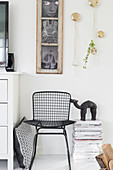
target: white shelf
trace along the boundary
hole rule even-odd
[[[0,72],[0,75],[21,75],[23,73],[21,72]]]
[[[0,101],[0,104],[8,104],[8,101]]]
[[[0,124],[0,127],[8,127],[8,124]]]
[[[0,154],[0,160],[8,160],[8,154]]]

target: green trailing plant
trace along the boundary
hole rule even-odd
[[[84,63],[83,68],[86,69],[87,68],[86,65],[88,62],[88,58],[91,53],[91,50],[94,48],[95,44],[93,40],[91,40],[90,44],[89,44],[86,57],[82,60],[84,60]]]

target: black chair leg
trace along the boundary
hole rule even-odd
[[[37,144],[38,133],[39,129],[35,129],[37,130],[37,133],[34,138],[34,152],[31,162],[29,169],[30,170],[31,170],[36,154]]]
[[[70,157],[69,149],[67,136],[66,130],[64,128],[64,134],[66,142],[67,149],[68,161],[69,166],[69,170],[71,170],[71,166]]]

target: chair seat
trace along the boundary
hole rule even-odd
[[[47,121],[33,120],[26,120],[28,121],[24,121],[24,122],[34,126],[37,126],[43,128],[60,128],[60,127],[69,125],[74,123],[76,122],[71,120],[61,121]]]

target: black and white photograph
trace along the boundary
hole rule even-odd
[[[57,0],[42,0],[42,17],[58,17],[58,7],[59,1]]]
[[[36,23],[36,73],[39,74],[62,74],[63,70],[63,20],[64,4],[64,0],[37,0]]]
[[[42,20],[42,43],[58,43],[58,21],[56,20]]]
[[[53,69],[51,70],[57,69],[58,55],[58,47],[56,46],[42,46],[41,51],[41,69]]]

